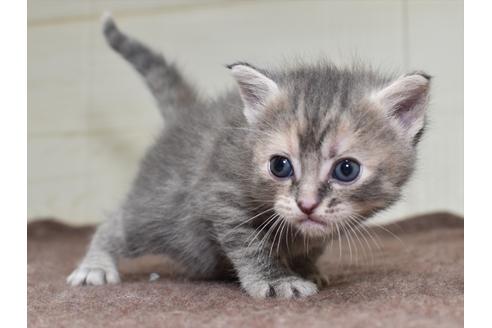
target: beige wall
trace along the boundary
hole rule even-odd
[[[62,1],[30,0],[28,5],[28,215],[30,219],[53,216],[75,224],[101,221],[104,212],[116,206],[131,182],[139,159],[161,126],[159,115],[147,90],[129,66],[107,48],[100,34],[99,15],[105,9],[111,10],[122,28],[178,61],[188,74],[206,93],[215,94],[234,84],[223,65],[238,60],[247,60],[259,65],[295,55],[312,58],[324,53],[339,63],[347,63],[352,58],[362,58],[385,70],[403,72],[421,68],[435,77],[428,132],[421,146],[419,170],[406,190],[404,201],[379,217],[382,221],[434,210],[447,210],[463,214],[463,5],[461,1],[328,1],[307,2],[287,1]]]

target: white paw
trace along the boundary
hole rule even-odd
[[[272,280],[253,280],[242,284],[247,293],[254,298],[263,298],[272,297],[288,299],[293,298],[301,298],[313,295],[318,292],[317,286],[313,282],[294,276],[288,277]]]
[[[94,285],[115,284],[120,282],[120,278],[118,272],[116,268],[107,268],[89,267],[82,265],[75,270],[67,277],[67,283],[72,286],[89,285]]]

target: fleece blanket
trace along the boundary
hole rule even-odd
[[[27,225],[28,254],[27,259],[28,327],[292,327],[462,327],[464,314],[463,243],[463,219],[447,213],[435,213],[406,219],[397,223],[379,227],[369,227],[364,239],[362,234],[334,241],[319,262],[320,269],[330,277],[330,286],[311,298],[292,300],[256,300],[247,296],[235,282],[206,281],[191,281],[183,278],[181,268],[168,258],[146,257],[120,263],[123,284],[98,287],[70,287],[65,284],[65,279],[83,255],[95,227],[70,227],[53,220],[36,221]]]

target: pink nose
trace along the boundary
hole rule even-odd
[[[310,215],[319,204],[320,203],[316,200],[309,200],[305,199],[303,200],[299,200],[297,203],[300,210],[304,213],[308,215]]]

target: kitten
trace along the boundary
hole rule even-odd
[[[424,129],[430,79],[427,74],[416,72],[393,79],[360,67],[341,69],[326,63],[298,66],[288,70],[264,70],[242,62],[228,66],[238,85],[238,90],[214,100],[203,100],[174,66],[144,45],[120,32],[110,17],[104,22],[104,33],[108,43],[140,73],[155,97],[167,127],[144,157],[138,175],[121,208],[97,229],[86,255],[80,265],[66,280],[72,285],[97,285],[120,282],[116,259],[147,254],[166,254],[183,264],[191,277],[202,279],[236,277],[245,291],[255,298],[275,297],[284,298],[303,297],[315,294],[327,281],[314,265],[328,241],[342,230],[354,227],[379,210],[384,209],[398,199],[402,187],[412,173],[416,157],[416,146]]]

